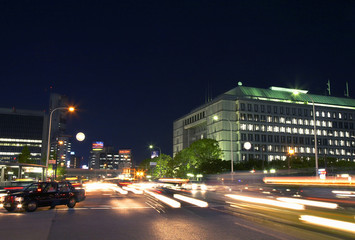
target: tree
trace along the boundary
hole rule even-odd
[[[157,162],[156,168],[155,166],[153,173],[153,176],[157,178],[162,177],[172,177],[171,172],[172,174],[172,169],[169,169],[169,162],[173,160],[172,159],[171,156],[163,154],[162,154],[158,157],[153,159]]]
[[[29,146],[24,146],[22,150],[21,154],[18,155],[18,162],[21,163],[33,163],[32,159],[31,161],[31,156],[30,151],[28,147]]]
[[[212,166],[216,160],[218,160],[222,159],[223,153],[217,141],[213,139],[200,139],[200,140],[193,142],[190,146],[188,151],[190,152],[192,160],[195,164],[195,168],[199,171],[204,171],[204,169],[212,167]]]

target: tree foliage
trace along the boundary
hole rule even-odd
[[[33,159],[32,161],[30,151],[28,147],[29,146],[24,146],[22,150],[21,154],[18,155],[18,162],[21,163],[33,163]]]

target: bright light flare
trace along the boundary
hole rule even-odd
[[[152,196],[168,205],[174,208],[179,208],[181,207],[181,203],[175,200],[159,194],[149,191],[145,190],[146,193]]]
[[[331,192],[337,195],[335,196],[344,197],[355,197],[355,191],[346,191],[334,190]]]
[[[282,202],[275,200],[260,198],[243,196],[232,194],[227,194],[224,196],[231,198],[242,201],[254,203],[263,204],[278,207],[291,209],[296,210],[305,210],[304,205],[293,203],[288,203]]]
[[[327,227],[344,231],[355,233],[355,224],[353,223],[342,221],[325,218],[308,215],[301,215],[300,220],[312,224],[324,227]]]
[[[277,200],[284,202],[302,204],[307,206],[322,207],[320,208],[336,209],[338,208],[338,204],[334,203],[330,203],[318,201],[309,200],[292,198],[280,197],[281,198],[277,198]]]
[[[208,203],[204,201],[188,197],[178,194],[173,194],[174,198],[178,199],[191,204],[201,207],[208,207]]]
[[[70,112],[74,112],[75,111],[75,107],[72,106],[68,108],[69,113]]]

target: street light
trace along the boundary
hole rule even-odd
[[[315,104],[313,98],[309,95],[305,95],[312,101],[313,107],[313,115],[314,135],[314,139],[315,157],[315,164],[316,176],[318,176],[318,155],[317,142],[317,138],[316,119]],[[293,94],[297,96],[300,92],[301,91],[294,91]],[[306,94],[306,93],[307,92],[303,93]]]
[[[47,181],[48,173],[48,165],[49,161],[50,147],[51,129],[52,119],[53,112],[55,112],[57,110],[63,110],[65,109],[69,111],[70,112],[74,112],[75,110],[75,108],[71,106],[72,107],[62,107],[54,108],[54,109],[50,111],[49,125],[48,134],[47,147],[46,164],[46,178],[45,178]]]
[[[232,122],[228,119],[226,120],[229,122],[230,128],[230,147],[231,163],[231,172],[232,182],[233,180],[233,166],[234,162],[233,155],[233,144],[232,139],[233,141],[232,137],[233,135]],[[213,115],[213,120],[218,121],[218,119],[219,119],[217,115],[215,115],[214,117]]]

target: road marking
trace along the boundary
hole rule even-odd
[[[271,234],[270,232],[266,232],[262,230],[246,225],[240,223],[234,222],[234,224],[235,224],[248,229],[261,233],[265,235],[268,235],[276,239],[280,239],[284,240],[286,239],[275,234]]]

